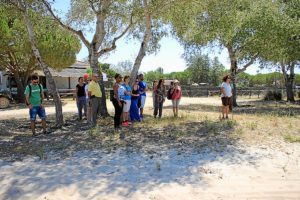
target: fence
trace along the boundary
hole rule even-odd
[[[181,86],[182,90],[183,96],[192,97],[205,97],[211,96],[220,95],[220,88],[218,87],[204,86]],[[260,98],[263,95],[268,91],[277,91],[281,92],[284,97],[286,94],[286,92],[285,88],[267,87],[246,87],[240,88],[238,87],[236,92],[238,96],[248,96],[249,98],[254,97]],[[294,88],[294,91],[295,95],[300,92],[300,88]]]

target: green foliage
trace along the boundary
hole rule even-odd
[[[112,69],[118,73],[124,75],[122,76],[129,75],[130,75],[130,71],[131,72],[133,67],[133,63],[129,60],[127,60],[119,62],[116,66],[112,66]]]
[[[154,71],[150,71],[146,73],[145,72],[144,78],[147,82],[151,82],[155,80],[158,80],[162,78],[166,78],[166,77],[165,75],[161,73],[156,70]]]
[[[188,60],[187,59],[188,65],[187,71],[190,71],[191,79],[192,82],[199,83],[208,83],[215,86],[219,85],[221,81],[221,77],[224,75],[225,71],[225,67],[219,62],[217,58],[214,58],[214,60],[212,60],[206,55],[197,54],[193,56],[190,56]]]
[[[103,64],[99,64],[102,72],[106,73],[109,79],[110,78],[114,78],[114,77],[116,73],[117,72],[113,69],[111,69],[111,65],[107,63],[101,63]]]
[[[70,34],[55,23],[48,17],[37,12],[30,12],[29,14],[31,19],[37,40],[37,44],[44,61],[53,68],[60,69],[64,68],[74,63],[76,58],[76,53],[78,53],[81,47],[79,40]],[[35,68],[35,63],[30,63],[30,58],[32,58],[32,52],[25,23],[23,21],[22,13],[19,11],[10,7],[1,5],[0,10],[0,42],[1,46],[0,53],[0,59],[1,65],[8,69],[11,67],[12,59],[14,59],[15,64],[18,65],[17,70],[25,72],[28,71],[29,66],[31,71]],[[13,57],[9,57],[10,54]]]

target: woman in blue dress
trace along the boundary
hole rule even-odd
[[[138,104],[138,100],[140,95],[139,93],[139,89],[138,85],[139,83],[139,79],[136,79],[133,86],[131,95],[132,95],[131,99],[130,116],[132,122],[136,121],[140,121],[141,120],[140,118]]]

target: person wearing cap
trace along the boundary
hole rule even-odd
[[[142,120],[143,118],[143,110],[145,105],[146,97],[147,86],[146,82],[144,82],[144,76],[143,74],[139,74],[138,79],[139,77],[139,82],[138,86],[139,84],[140,100],[141,103],[140,108],[140,116]]]
[[[172,96],[171,100],[172,98],[173,111],[174,117],[178,117],[178,109],[180,101],[182,95],[182,91],[180,86],[179,85],[179,81],[177,80],[174,81],[174,86],[171,91],[172,95]]]
[[[91,110],[91,120],[92,126],[95,126],[96,124],[97,115],[99,111],[101,102],[101,97],[102,95],[99,83],[98,84],[99,76],[97,73],[94,73],[92,76],[92,81],[89,83],[88,88],[88,95],[90,100]]]

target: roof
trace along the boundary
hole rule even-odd
[[[89,65],[89,63],[84,62],[80,61],[76,61],[74,64],[60,71],[50,68],[49,69],[53,77],[76,77],[76,78],[84,76],[82,75],[86,73],[87,73],[87,69]],[[42,70],[39,70],[35,71],[39,76],[44,76],[44,74]],[[105,73],[101,73],[103,74],[103,80],[106,81],[107,81],[107,77]]]

